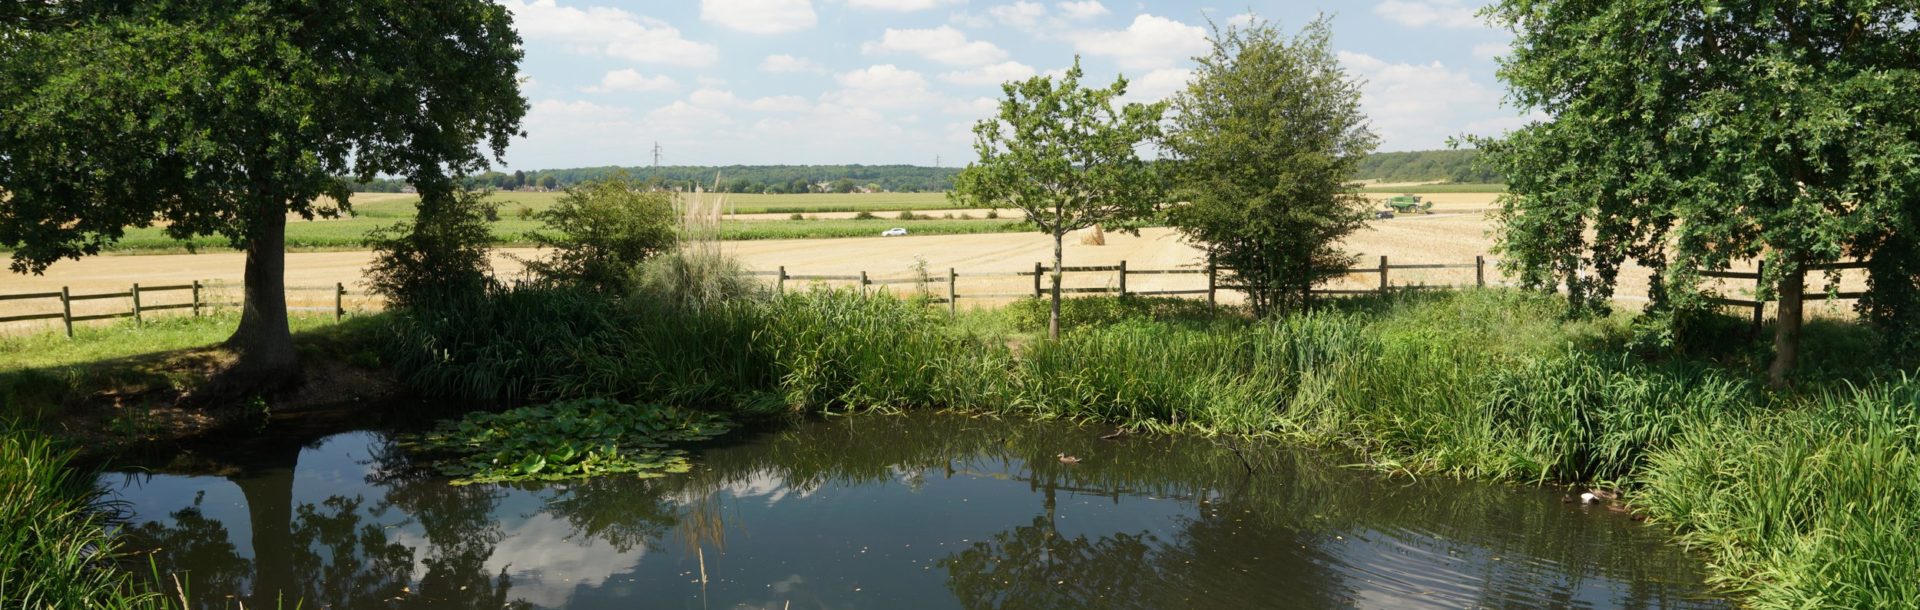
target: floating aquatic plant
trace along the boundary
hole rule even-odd
[[[688,472],[691,468],[686,452],[670,445],[711,439],[732,429],[730,422],[717,415],[677,407],[647,404],[629,404],[597,398],[564,401],[518,408],[499,413],[476,413],[441,423],[430,432],[408,439],[408,445],[427,454],[443,456],[434,465],[439,472],[454,477],[453,485],[523,481],[556,481],[622,473],[648,478]]]

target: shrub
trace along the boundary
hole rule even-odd
[[[854,215],[853,219],[858,220],[873,220],[877,218],[875,215],[868,211],[860,211]]]
[[[985,219],[998,219],[999,217],[997,210],[989,210],[985,215]]]
[[[764,290],[738,261],[715,250],[705,249],[689,249],[659,256],[641,265],[634,273],[635,298],[650,299],[696,310],[716,307],[729,302],[749,299],[762,294]]]
[[[484,217],[498,206],[487,199],[487,194],[479,191],[430,189],[422,192],[417,214],[413,218],[370,232],[366,243],[374,250],[374,258],[365,275],[369,291],[386,298],[391,307],[403,309],[445,300],[459,300],[477,296],[491,284],[491,268],[488,256],[491,231]]]
[[[552,207],[538,215],[546,229],[531,236],[537,244],[556,250],[546,258],[526,261],[528,270],[546,279],[579,284],[605,290],[620,288],[640,263],[658,253],[672,248],[677,241],[676,226],[677,220],[670,193],[647,191],[642,183],[621,172],[608,177],[569,187]]]
[[[796,212],[789,215],[789,220],[798,221],[805,220],[805,215]]]
[[[915,220],[922,217],[916,215],[911,211],[901,211],[897,217],[898,220],[907,221]]]

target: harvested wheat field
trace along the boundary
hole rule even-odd
[[[944,296],[947,269],[959,271],[958,290],[962,295],[1031,294],[1033,279],[1006,275],[1050,260],[1052,244],[1045,234],[1031,233],[744,241],[725,243],[725,248],[754,270],[772,272],[783,266],[790,275],[856,275],[864,271],[875,279],[915,278],[923,268],[932,281],[924,288]],[[55,264],[45,276],[0,275],[0,294],[56,292],[66,285],[76,294],[126,292],[135,281],[148,286],[208,282],[208,301],[237,301],[244,256],[236,251],[187,255],[100,256]],[[1483,214],[1443,212],[1376,221],[1348,241],[1349,250],[1360,256],[1359,267],[1376,267],[1382,255],[1392,264],[1470,264],[1490,251],[1492,225]],[[1131,270],[1205,269],[1204,257],[1169,228],[1152,228],[1136,236],[1109,232],[1105,245],[1082,245],[1077,236],[1067,239],[1066,262],[1069,266],[1110,266],[1125,261]],[[372,253],[354,251],[287,254],[287,283],[292,307],[331,312],[334,283],[345,283],[349,292],[344,304],[350,309],[380,307],[358,283]],[[1395,270],[1388,275],[1393,285],[1468,285],[1474,282],[1473,269]],[[1133,275],[1128,278],[1129,291],[1196,290],[1207,287],[1204,274],[1183,275]],[[58,299],[0,302],[0,316],[59,312]],[[1629,306],[1645,299],[1646,271],[1630,268],[1621,278],[1620,299]],[[1066,288],[1117,288],[1117,273],[1069,273]],[[498,251],[495,270],[507,278],[519,273],[518,257],[538,256],[538,250],[521,248]],[[127,310],[128,298],[75,302],[75,315]],[[1378,274],[1354,274],[1330,287],[1352,289],[1376,288]],[[185,302],[187,292],[149,295],[147,304]],[[1846,315],[1847,304],[1832,303],[1816,309],[1825,314]],[[1842,289],[1859,290],[1861,273],[1848,271]],[[1488,257],[1487,282],[1504,283],[1492,257]],[[961,301],[963,306],[988,305],[1006,300],[1000,297]],[[1489,200],[1488,194],[1460,194],[1462,198],[1447,205],[1472,205],[1466,196]],[[916,284],[888,286],[896,292],[919,290]],[[1745,296],[1742,286],[1727,286],[1728,296]],[[792,279],[787,287],[799,290],[812,281]],[[848,287],[852,282],[834,280],[819,283]],[[1223,290],[1222,301],[1238,300]]]

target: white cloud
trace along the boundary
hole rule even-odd
[[[1110,57],[1125,69],[1151,69],[1169,67],[1206,51],[1209,47],[1204,29],[1174,20],[1142,13],[1124,30],[1082,32],[1072,36],[1076,49],[1085,55]]]
[[[765,97],[749,100],[743,100],[730,91],[708,88],[704,88],[691,93],[686,102],[692,105],[716,110],[726,108],[734,108],[768,112],[792,112],[803,111],[811,107],[811,103],[803,97],[789,95]]]
[[[517,31],[528,40],[560,43],[571,52],[611,56],[638,62],[700,67],[712,64],[718,57],[716,46],[684,39],[680,31],[664,21],[609,7],[588,7],[584,9],[558,5],[555,0],[500,0],[501,4],[512,13]]]
[[[586,87],[583,91],[592,93],[633,92],[650,91],[667,91],[679,88],[678,83],[666,75],[644,76],[632,68],[606,72],[599,85]]]
[[[701,0],[701,20],[736,30],[764,34],[788,32],[809,29],[816,25],[817,17],[809,0]]]
[[[949,26],[942,26],[932,29],[886,29],[881,40],[862,44],[862,51],[867,54],[910,53],[944,64],[960,66],[971,66],[1001,61],[1007,58],[1008,53],[992,43],[981,41],[969,41],[964,33]]]
[[[1347,71],[1367,81],[1362,90],[1361,104],[1381,139],[1381,150],[1433,149],[1442,146],[1446,138],[1458,134],[1460,127],[1479,117],[1494,118],[1500,115],[1500,97],[1497,92],[1474,81],[1466,72],[1453,70],[1438,62],[1421,65],[1389,62],[1363,54],[1342,51],[1337,54]]]
[[[1476,14],[1477,7],[1466,3],[1462,0],[1385,0],[1374,6],[1373,12],[1382,17],[1410,27],[1476,28],[1487,26]]]
[[[996,20],[1004,24],[1020,28],[1031,28],[1037,25],[1047,12],[1045,6],[1037,3],[1021,0],[1008,5],[996,6],[989,9],[988,13]]]
[[[1098,0],[1083,0],[1079,1],[1060,2],[1056,4],[1063,15],[1070,19],[1089,19],[1110,14],[1109,10]]]
[[[941,75],[942,80],[953,84],[978,86],[999,85],[1007,81],[1027,79],[1035,75],[1037,71],[1031,66],[1013,61],[986,65],[967,70],[951,72]]]
[[[1185,89],[1188,83],[1193,78],[1193,70],[1184,68],[1164,68],[1151,71],[1139,77],[1129,80],[1126,101],[1146,103],[1164,100]]]
[[[659,131],[684,132],[707,129],[732,124],[732,118],[726,113],[713,107],[684,100],[679,100],[654,110],[645,115],[645,122],[648,127]]]
[[[835,79],[845,89],[827,96],[828,106],[837,106],[875,108],[903,108],[927,104],[939,99],[928,87],[927,79],[917,72],[900,68],[891,64],[881,64],[836,75]]]
[[[1511,47],[1510,43],[1482,43],[1474,46],[1471,51],[1473,56],[1480,59],[1493,59],[1504,55],[1509,51]]]
[[[876,9],[906,12],[924,10],[944,5],[961,4],[966,0],[847,0],[848,6],[856,8]]]
[[[760,70],[772,73],[821,73],[826,70],[817,63],[807,59],[787,54],[768,55],[760,64]]]

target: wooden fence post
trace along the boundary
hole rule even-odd
[[[948,297],[947,301],[950,316],[957,315],[957,270],[950,267],[948,277],[948,289],[947,293]]]
[[[201,283],[197,280],[193,280],[191,296],[192,301],[192,312],[194,317],[199,317],[201,314]]]
[[[343,283],[337,281],[335,293],[335,305],[336,323],[340,322],[344,317],[344,297],[346,293]]]
[[[868,294],[867,289],[868,291],[869,282],[868,273],[864,270],[860,272],[860,279],[859,277],[860,285],[859,290],[861,295],[864,296]]]
[[[1128,295],[1127,278],[1127,264],[1125,260],[1121,260],[1119,263],[1118,276],[1119,274],[1119,292],[1120,296],[1124,297]]]
[[[1380,285],[1379,292],[1384,295],[1388,292],[1390,287],[1389,280],[1389,276],[1388,257],[1383,254],[1380,258],[1380,265],[1379,269],[1380,279]]]
[[[1484,255],[1477,255],[1475,264],[1476,280],[1476,286],[1480,288],[1486,287],[1485,274],[1485,260]]]
[[[1217,301],[1216,293],[1217,291],[1217,267],[1210,259],[1207,268],[1207,300],[1210,307],[1216,306]]]
[[[1750,340],[1757,340],[1762,335],[1765,306],[1765,301],[1763,297],[1765,285],[1765,260],[1758,262],[1756,270],[1754,297],[1754,303],[1750,331]]]
[[[143,325],[143,319],[141,311],[141,302],[139,284],[134,282],[130,291],[132,303],[132,312],[137,326]]]
[[[784,288],[787,278],[786,266],[782,265],[778,269],[778,274],[776,282],[776,290],[777,294],[784,294]]]
[[[61,297],[63,308],[62,317],[65,327],[66,333],[69,339],[73,338],[74,334],[72,317],[70,287],[62,286]]]
[[[1039,298],[1043,296],[1042,289],[1042,278],[1043,268],[1042,263],[1036,262],[1034,266],[1034,298]]]

